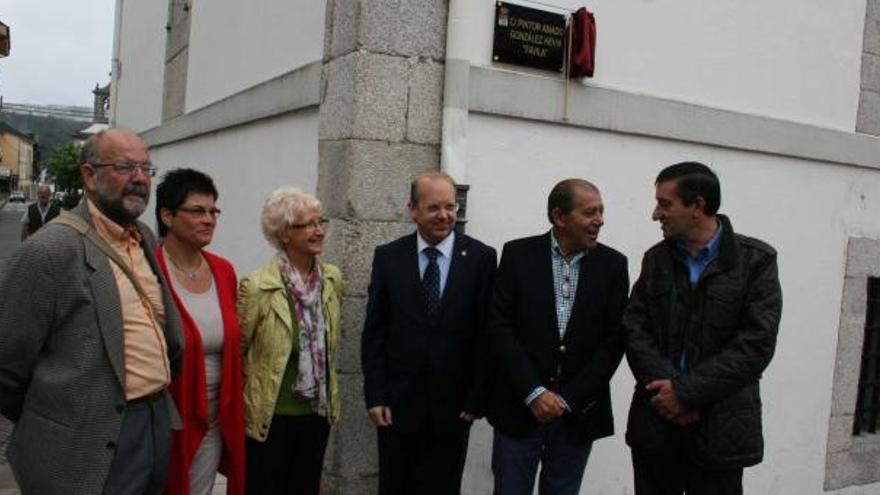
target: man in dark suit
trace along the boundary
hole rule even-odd
[[[51,201],[51,191],[48,185],[39,185],[37,192],[37,201],[29,206],[24,213],[21,219],[22,230],[21,233],[21,240],[24,241],[28,236],[32,235],[41,227],[59,215],[61,209],[59,204]]]
[[[375,249],[365,324],[362,336],[362,363],[366,404],[371,420],[377,425],[380,470],[379,491],[383,494],[459,494],[471,422],[482,414],[488,368],[485,352],[485,327],[496,263],[495,250],[468,236],[454,232],[458,208],[453,180],[444,173],[428,172],[416,178],[411,185],[410,214],[418,231]]]
[[[183,341],[177,309],[153,255],[156,243],[150,230],[137,220],[147,206],[151,180],[156,171],[143,141],[131,131],[111,129],[91,137],[84,146],[81,170],[85,186],[85,199],[76,209],[61,215],[23,243],[12,255],[0,283],[0,394],[0,412],[15,422],[6,454],[22,493],[46,495],[159,494],[164,488],[172,426],[180,421],[166,388],[180,364]]]
[[[581,179],[567,179],[557,184],[549,194],[547,214],[553,228],[547,234],[510,241],[504,247],[494,290],[489,329],[490,342],[497,366],[489,418],[495,429],[492,461],[496,495],[532,494],[537,468],[541,464],[540,494],[577,495],[593,440],[613,434],[613,422],[608,384],[622,357],[624,341],[621,329],[621,316],[626,303],[629,284],[626,258],[618,252],[597,242],[604,211],[601,195],[595,185]]]

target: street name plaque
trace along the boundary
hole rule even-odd
[[[565,32],[565,15],[505,2],[496,2],[496,8],[493,49],[493,61],[553,71],[563,71],[563,52]]]

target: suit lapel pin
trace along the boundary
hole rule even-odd
[[[466,250],[462,250],[461,252],[461,256],[465,256],[467,255],[467,251]]]

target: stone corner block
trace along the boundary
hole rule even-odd
[[[863,51],[869,53],[880,54],[880,19],[865,18],[865,27],[863,39]]]
[[[880,21],[880,0],[867,0],[867,14],[866,19],[872,19]]]
[[[850,413],[849,415],[832,416],[829,423],[829,430],[828,441],[826,451],[829,454],[846,451],[852,448],[853,442],[852,432],[853,424],[853,417]]]
[[[861,364],[860,352],[856,351],[855,356],[838,355],[836,361],[834,373],[834,384],[832,392],[832,397],[831,412],[832,416],[839,416],[852,415],[855,409],[858,395],[858,386]]]
[[[405,58],[358,51],[333,60],[325,64],[324,79],[324,89],[319,128],[319,139],[336,139],[355,138],[399,142],[405,138],[409,63]]]
[[[862,237],[850,237],[848,243],[846,261],[846,277],[857,277],[880,276],[880,240]]]
[[[386,222],[355,220],[332,219],[331,224],[331,231],[325,246],[326,259],[337,264],[342,272],[346,297],[366,296],[371,272],[373,254],[376,246],[384,244],[404,235],[413,232],[414,228],[411,222]]]
[[[430,60],[423,60],[413,64],[410,82],[407,117],[407,140],[412,142],[436,144],[440,144],[443,113],[443,99],[444,65]]]
[[[322,74],[322,91],[319,116],[319,139],[343,139],[351,137],[355,106],[355,71],[354,54],[332,60],[324,64]]]
[[[337,370],[344,374],[356,374],[361,372],[361,337],[366,311],[367,297],[345,297],[342,302],[342,316],[340,341],[337,353]]]
[[[171,2],[169,9],[169,16],[166,40],[166,62],[178,54],[183,49],[188,47],[190,37],[191,11],[183,10],[182,4],[175,2]]]
[[[409,183],[414,176],[423,171],[435,169],[439,166],[439,153],[435,146],[429,146],[379,141],[346,140],[342,141],[322,141],[319,145],[318,197],[322,200],[329,215],[347,218],[352,217],[360,219],[398,221],[409,221],[407,206],[409,195]]]
[[[447,0],[362,0],[358,40],[361,46],[367,50],[396,55],[425,57],[437,59],[443,59],[445,55],[447,20]]]
[[[873,53],[869,53],[866,51],[862,56],[861,87],[864,91],[866,89],[875,92],[880,92],[880,54]]]
[[[345,375],[340,378],[341,382],[340,392],[343,412],[339,423],[334,426],[334,434],[328,443],[328,450],[325,459],[325,466],[329,475],[344,479],[374,476],[378,471],[378,454],[376,444],[376,431],[369,419],[365,409],[363,394],[363,378],[359,375]]]
[[[880,136],[880,92],[875,92],[868,90],[863,90],[860,94],[858,111],[856,127],[856,131],[861,133]]]
[[[328,0],[325,17],[325,33],[324,55],[325,59],[332,59],[354,51],[357,47],[357,33],[360,20],[360,9],[359,0]]]
[[[162,118],[163,122],[167,121],[184,113],[185,107],[188,66],[188,47],[185,47],[166,63],[164,74],[163,99]]]

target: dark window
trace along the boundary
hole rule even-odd
[[[853,434],[858,435],[862,433],[875,433],[880,413],[880,277],[869,277],[867,283],[867,296],[865,333],[862,353],[861,368],[854,422]]]

